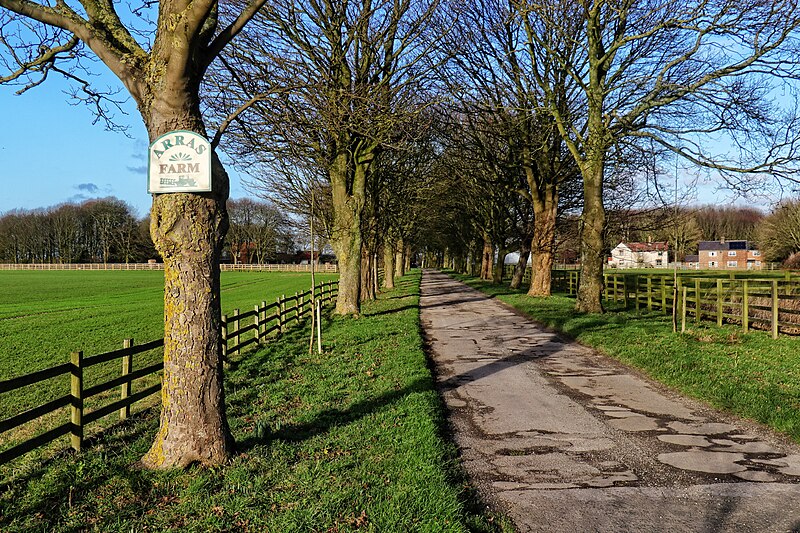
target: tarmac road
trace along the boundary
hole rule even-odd
[[[464,466],[485,499],[509,515],[519,531],[576,532],[775,532],[800,531],[800,447],[758,425],[719,412],[681,396],[609,358],[557,335],[500,303],[439,272],[426,269],[422,279],[421,318],[430,353],[435,364],[438,386],[448,408],[454,437],[460,449]]]

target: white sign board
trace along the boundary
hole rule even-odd
[[[150,145],[148,165],[148,193],[197,192],[207,192],[212,190],[211,183],[211,146],[208,140],[196,133],[189,131],[178,130],[170,132],[159,137]]]

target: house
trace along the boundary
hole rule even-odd
[[[762,269],[762,264],[760,251],[756,249],[747,240],[733,240],[727,241],[723,239],[719,241],[701,241],[698,246],[699,264],[699,269]]]
[[[646,243],[634,242],[628,243],[622,242],[611,250],[611,256],[608,261],[608,266],[614,268],[658,268],[667,266],[669,259],[668,246],[668,242],[652,242]]]
[[[698,253],[693,255],[686,255],[683,262],[683,266],[688,269],[700,269],[699,257]]]

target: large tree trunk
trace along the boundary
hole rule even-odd
[[[367,245],[362,245],[361,270],[361,284],[362,288],[361,295],[361,302],[370,301],[376,298],[375,288],[376,284],[374,278],[374,263],[373,265],[374,256]]]
[[[514,270],[510,284],[510,288],[514,289],[518,289],[521,285],[523,281],[525,272],[526,272],[528,259],[530,255],[530,245],[523,241],[520,252],[519,258]]]
[[[405,275],[405,259],[404,257],[405,247],[402,237],[396,241],[395,258],[395,277],[401,277]]]
[[[405,272],[410,271],[412,262],[412,249],[410,244],[406,244],[404,250],[404,268]]]
[[[384,289],[395,289],[394,275],[395,262],[395,256],[393,244],[389,241],[385,239],[383,246],[384,275],[383,286]]]
[[[350,188],[348,153],[343,153],[338,155],[330,169],[333,209],[333,222],[331,242],[337,257],[339,270],[339,291],[334,312],[341,315],[356,315],[360,314],[361,288],[361,258],[362,248],[361,219],[364,207],[366,170],[362,165],[356,165],[356,171]]]
[[[603,257],[605,213],[602,196],[603,192],[603,160],[587,162],[588,172],[583,173],[584,187],[584,205],[582,217],[581,246],[581,272],[576,304],[576,310],[591,313],[602,313],[603,269]]]
[[[160,426],[152,446],[142,460],[144,466],[150,468],[184,467],[196,462],[204,464],[219,464],[225,462],[233,452],[234,444],[225,416],[225,410],[221,348],[220,271],[219,262],[228,225],[226,202],[229,192],[228,177],[216,154],[212,154],[212,193],[175,193],[154,195],[151,217],[151,235],[156,248],[164,259],[165,296],[164,301],[165,341]],[[172,130],[183,129],[205,134],[197,102],[190,102],[178,109],[155,109],[149,114],[143,113],[151,140]],[[164,100],[157,100],[165,106]]]
[[[553,185],[549,185],[544,188],[541,195],[533,197],[534,215],[534,234],[531,245],[532,263],[531,284],[528,292],[529,296],[539,297],[551,295],[552,273],[554,258],[556,220],[557,215],[558,197],[557,188]]]
[[[492,266],[494,262],[494,246],[489,235],[484,234],[482,254],[480,279],[485,280],[492,280]]]

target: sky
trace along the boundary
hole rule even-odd
[[[15,95],[16,87],[0,85],[0,182],[3,191],[0,195],[0,214],[17,208],[28,209],[47,207],[65,202],[79,202],[92,198],[114,196],[130,204],[140,218],[149,212],[152,200],[147,191],[147,158],[148,140],[142,120],[131,100],[123,106],[128,115],[116,114],[118,122],[129,126],[128,134],[106,131],[101,123],[93,125],[94,115],[85,105],[72,105],[68,95],[63,92],[67,85],[53,73],[45,83],[19,96]],[[240,176],[227,165],[231,181],[231,197],[240,197],[248,195],[241,185]],[[109,74],[99,77],[100,85],[112,85],[116,80]]]
[[[132,206],[137,216],[142,217],[149,212],[151,201],[146,182],[148,141],[144,126],[134,104],[130,101],[122,107],[128,114],[116,113],[117,122],[129,126],[128,134],[106,131],[102,123],[93,124],[94,116],[89,108],[82,105],[73,105],[65,91],[67,84],[54,73],[45,83],[19,96],[14,94],[16,88],[0,85],[0,182],[3,192],[0,196],[0,214],[19,208],[30,209],[52,206],[64,202],[79,202],[92,198],[115,196]],[[733,205],[748,205],[768,210],[772,202],[761,200],[745,202],[724,191],[719,191],[713,183],[700,182],[691,201],[696,204]],[[242,179],[230,166],[226,165],[231,181],[231,198],[240,198],[248,195],[242,184]],[[94,80],[101,86],[116,85],[116,79],[109,73],[104,72]],[[688,176],[683,181],[692,181]]]

